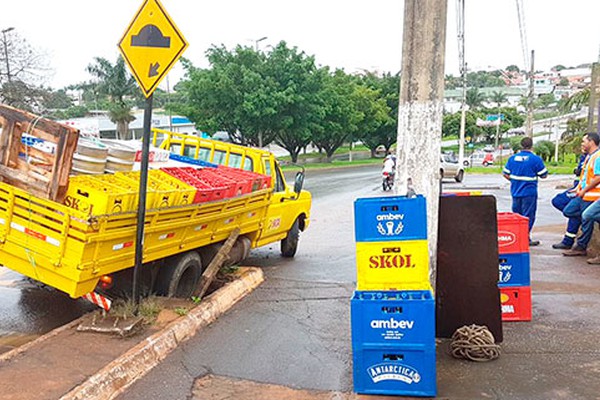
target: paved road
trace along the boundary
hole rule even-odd
[[[160,365],[135,384],[119,398],[130,400],[154,398],[193,398],[192,389],[195,379],[209,373],[217,375],[283,385],[297,388],[342,391],[351,391],[351,348],[349,318],[349,299],[355,287],[355,253],[353,231],[353,200],[358,197],[381,195],[378,167],[367,167],[353,170],[309,172],[305,187],[313,192],[314,200],[310,229],[301,236],[299,252],[293,260],[281,259],[277,246],[270,246],[253,252],[246,264],[262,266],[266,275],[265,283],[228,313],[175,351]],[[450,182],[443,185],[448,189],[481,188],[498,196],[498,211],[508,211],[510,207],[507,184],[501,177],[490,175],[468,176],[463,185]],[[540,224],[553,223],[562,219],[549,208],[549,200],[555,191],[556,180],[543,185],[540,198]]]

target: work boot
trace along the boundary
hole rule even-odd
[[[571,249],[572,247],[572,245],[565,244],[565,243],[561,241],[561,242],[552,245],[553,250],[554,249],[564,249],[562,250]]]
[[[529,246],[532,247],[540,245],[540,241],[538,240],[531,240],[530,238],[529,242]]]
[[[587,263],[590,264],[600,264],[600,255],[593,258],[587,259]]]
[[[586,249],[583,248],[578,245],[573,248],[568,250],[567,250],[564,252],[563,253],[564,256],[585,256],[588,254],[587,253]]]

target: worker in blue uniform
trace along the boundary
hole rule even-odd
[[[554,196],[551,202],[555,208],[562,212],[565,207],[574,196],[575,195],[574,190],[578,184],[584,162],[586,158],[587,154],[583,153],[580,158],[577,166],[574,171],[576,177],[571,188]],[[557,249],[571,249],[578,234],[581,224],[581,217],[580,215],[568,218],[567,226],[562,241],[552,245],[552,248]]]
[[[533,142],[531,138],[526,137],[521,140],[521,151],[511,156],[507,162],[503,170],[503,175],[511,184],[512,211],[528,218],[529,220],[529,242],[530,246],[537,246],[541,242],[531,240],[531,231],[534,224],[537,209],[538,187],[538,178],[547,178],[548,172],[541,157],[537,156],[532,152]]]

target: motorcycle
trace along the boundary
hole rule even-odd
[[[390,173],[385,171],[381,174],[383,174],[383,180],[382,185],[383,191],[391,190],[394,184],[394,173],[392,172]]]

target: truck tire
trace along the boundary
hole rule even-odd
[[[281,253],[283,257],[290,258],[294,257],[297,250],[299,239],[300,232],[299,223],[299,219],[296,219],[293,224],[291,228],[288,232],[286,237],[281,242]]]
[[[167,264],[160,268],[156,284],[157,294],[168,297],[187,298],[191,297],[198,284],[203,271],[201,258],[197,251],[190,251],[167,260]]]

